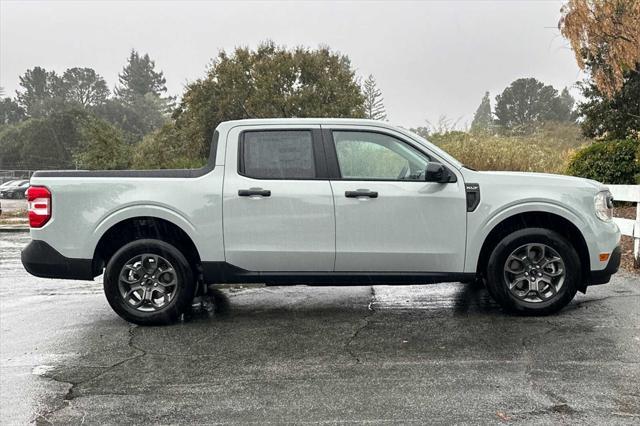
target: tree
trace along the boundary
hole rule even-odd
[[[637,69],[637,65],[640,61],[640,0],[570,0],[561,9],[562,17],[559,23],[559,28],[564,37],[568,39],[574,51],[577,62],[580,67],[589,71],[598,92],[609,98],[622,89],[625,79],[625,74]]]
[[[167,123],[162,129],[146,136],[141,143],[137,144],[134,149],[133,160],[133,168],[138,169],[169,168],[196,168],[204,165],[204,160],[200,154],[200,146],[196,143],[186,137],[185,133],[179,129],[172,123]]]
[[[61,86],[62,96],[65,102],[76,104],[84,108],[91,107],[103,104],[110,94],[106,81],[91,68],[82,68],[74,67],[65,71],[61,79]]]
[[[132,50],[127,63],[119,75],[120,86],[115,89],[116,96],[129,103],[133,101],[137,97],[142,97],[150,93],[160,97],[167,91],[165,78],[162,71],[155,71],[155,62],[151,60],[148,54],[141,56],[136,50]]]
[[[198,80],[188,86],[180,104],[173,115],[176,129],[163,128],[161,133],[175,130],[181,134],[183,140],[192,145],[188,150],[196,158],[206,158],[215,127],[222,121],[247,118],[286,117],[364,117],[364,99],[348,57],[335,53],[325,47],[314,50],[300,47],[294,50],[287,50],[269,41],[259,45],[256,50],[237,48],[230,56],[222,50],[208,71],[206,78]]]
[[[133,97],[130,103],[126,103],[119,99],[109,99],[94,109],[95,114],[102,119],[121,129],[123,133],[124,140],[129,143],[137,143],[141,141],[144,136],[160,128],[166,123],[168,118],[164,112],[165,104],[163,100],[152,93],[142,96],[137,96]]]
[[[86,169],[94,169],[113,170],[126,169],[130,166],[131,160],[131,146],[123,141],[122,132],[118,129],[103,120],[93,117],[89,117],[80,125],[80,140],[74,158],[78,167]]]
[[[480,133],[488,132],[491,127],[493,119],[492,116],[490,100],[489,96],[489,92],[485,92],[485,94],[482,99],[481,102],[476,111],[470,128],[471,132]]]
[[[377,87],[377,85],[373,75],[369,75],[369,77],[365,80],[362,91],[364,98],[365,117],[370,119],[379,120],[386,120],[387,116],[383,102],[382,92]]]
[[[17,92],[17,101],[20,107],[24,109],[27,116],[32,117],[42,117],[54,110],[55,103],[60,100],[61,90],[61,78],[54,72],[49,72],[40,67],[36,67],[26,71],[24,75],[19,77],[20,85],[23,89]]]
[[[640,62],[635,71],[626,72],[622,88],[612,96],[607,96],[594,81],[584,82],[581,86],[585,101],[579,105],[578,111],[582,119],[581,126],[584,136],[611,139],[620,139],[637,137],[640,133]]]
[[[533,78],[522,78],[515,81],[500,94],[496,98],[495,116],[497,125],[506,130],[521,133],[526,133],[542,123],[550,121],[562,121],[572,114],[565,100],[564,104],[559,97],[556,89]]]
[[[132,49],[127,63],[119,76],[120,86],[115,89],[116,98],[109,100],[95,110],[98,116],[119,127],[124,131],[124,139],[129,142],[134,143],[140,142],[145,135],[158,129],[165,124],[172,107],[173,98],[161,96],[167,91],[165,79],[162,71],[155,71],[155,62],[151,60],[148,54],[142,56],[136,51]]]
[[[576,111],[574,110],[575,100],[569,92],[568,88],[565,87],[561,92],[557,99],[556,97],[555,105],[553,109],[553,114],[555,121],[566,122],[574,122],[576,119]]]
[[[47,117],[39,118],[31,118],[16,125],[11,126],[0,134],[0,157],[2,168],[48,169],[55,168],[60,169],[75,168],[73,154],[80,142],[80,125],[86,120],[88,115],[85,111],[78,109],[69,109],[50,113]]]
[[[19,122],[25,119],[25,111],[11,98],[8,97],[0,100],[0,125],[14,124]]]

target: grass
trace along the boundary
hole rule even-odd
[[[443,135],[432,135],[429,140],[434,143],[468,166],[478,170],[490,170],[513,171],[559,173],[565,173],[570,158],[576,150],[588,144],[589,140],[582,137],[578,127],[574,125],[551,125],[543,128],[530,135],[518,136],[490,134],[474,134],[454,131]]]
[[[9,212],[5,211],[0,216],[0,225],[14,225],[18,224],[23,223],[27,220],[28,215],[27,210],[23,209],[15,210]]]

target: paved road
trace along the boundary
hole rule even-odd
[[[640,420],[640,280],[635,276],[620,273],[610,285],[593,288],[560,314],[542,319],[505,316],[489,299],[484,290],[460,284],[398,287],[263,287],[227,288],[216,292],[216,313],[198,315],[173,327],[132,327],[112,313],[102,294],[100,283],[41,280],[28,276],[19,266],[18,250],[28,242],[27,234],[0,234],[0,343],[1,423],[175,423],[388,422],[496,424],[502,422],[545,424],[552,422],[604,424],[638,424]]]

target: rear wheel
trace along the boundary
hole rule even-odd
[[[491,255],[487,267],[487,286],[490,294],[503,308],[511,312],[532,315],[544,315],[556,312],[568,304],[574,297],[581,281],[580,262],[577,252],[565,238],[553,231],[541,228],[527,228],[510,233],[498,243]]]
[[[195,293],[195,280],[189,263],[182,253],[174,246],[164,241],[152,239],[143,239],[126,244],[113,255],[106,267],[104,277],[104,291],[109,303],[116,313],[126,320],[141,325],[152,325],[169,324],[175,322],[190,305]]]

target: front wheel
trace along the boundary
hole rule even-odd
[[[491,254],[487,267],[487,285],[489,292],[503,308],[511,312],[529,315],[544,315],[556,312],[564,307],[574,298],[581,281],[581,269],[578,255],[571,243],[558,233],[544,228],[527,228],[510,233],[500,241]]]
[[[189,306],[194,297],[195,283],[192,270],[186,258],[176,247],[164,241],[152,239],[135,240],[125,245],[114,254],[106,266],[104,277],[104,292],[110,305],[116,313],[126,320],[141,325],[157,325],[174,323]]]

